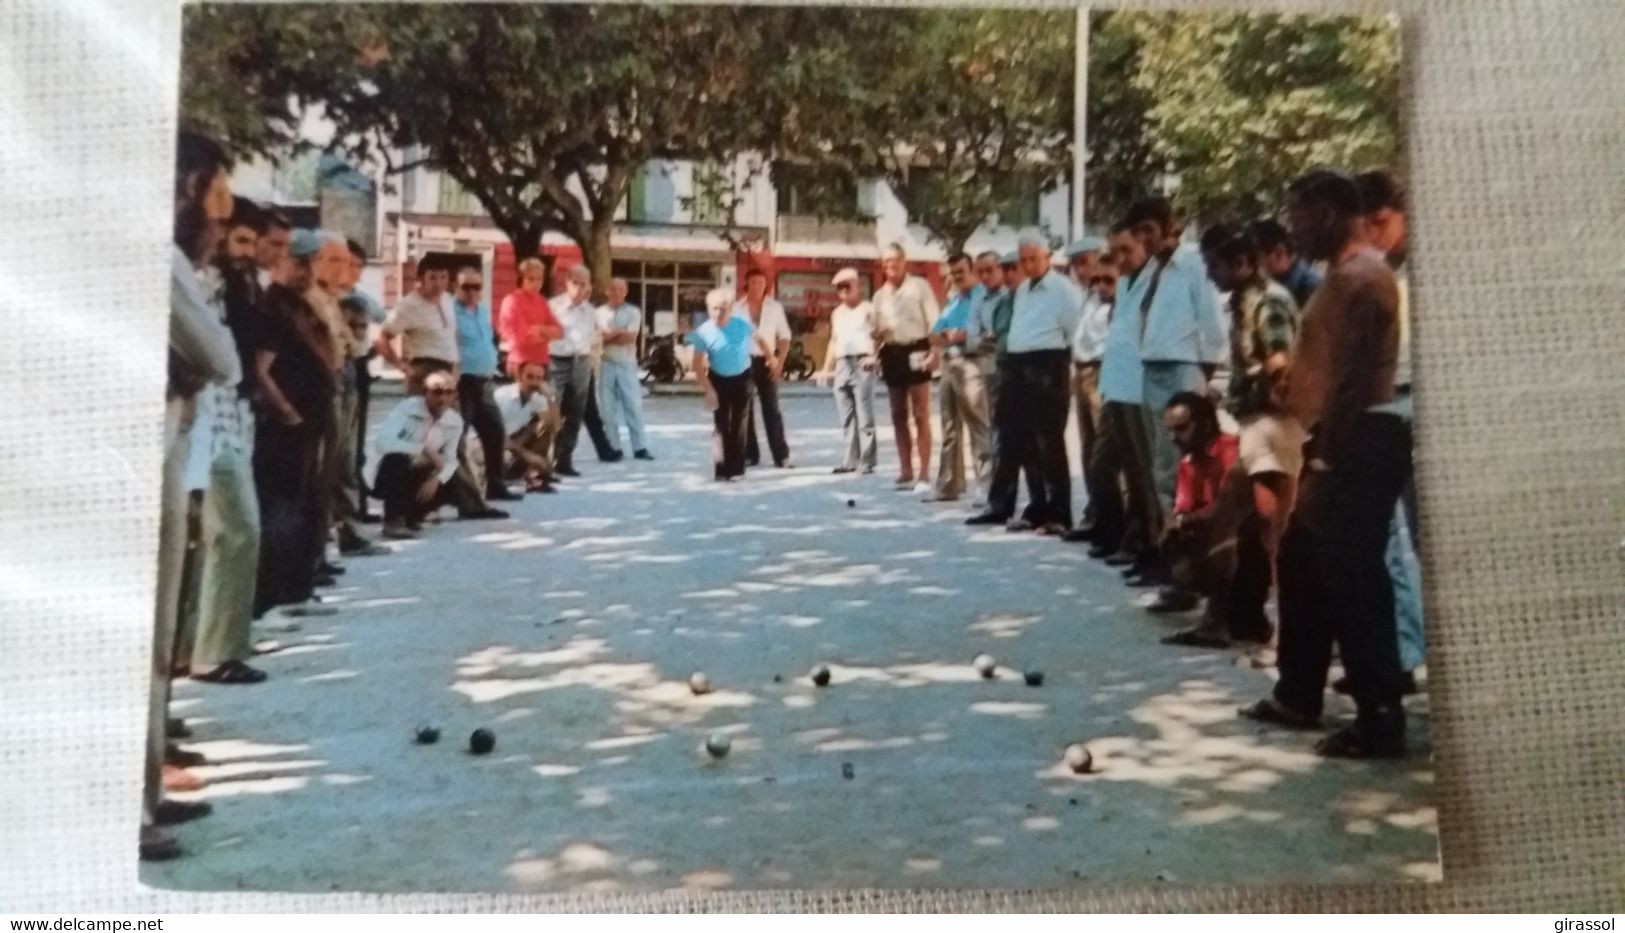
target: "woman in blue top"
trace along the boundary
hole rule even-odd
[[[696,348],[695,362],[696,378],[704,390],[706,404],[714,416],[713,456],[717,481],[736,481],[746,473],[744,452],[751,395],[750,368],[752,343],[758,344],[769,357],[773,351],[755,330],[747,316],[733,313],[733,296],[730,290],[718,288],[707,294],[708,319],[688,334],[685,340]]]

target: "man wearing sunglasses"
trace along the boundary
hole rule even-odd
[[[477,483],[483,479],[486,499],[512,501],[523,497],[508,491],[503,476],[504,433],[501,415],[493,396],[493,382],[498,366],[497,348],[491,314],[487,305],[481,299],[483,291],[483,276],[478,268],[465,267],[457,271],[453,307],[459,354],[458,398],[461,417],[476,432],[483,454],[483,477],[471,474],[470,481]]]
[[[388,415],[375,433],[367,465],[366,483],[373,496],[384,502],[384,537],[397,540],[416,538],[426,515],[446,504],[456,504],[463,519],[506,518],[507,513],[493,509],[473,509],[470,494],[457,479],[458,451],[465,424],[456,410],[456,381],[450,373],[436,371],[425,378],[423,396],[406,396]]]

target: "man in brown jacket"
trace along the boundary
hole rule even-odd
[[[1384,562],[1390,520],[1412,464],[1409,424],[1392,410],[1398,342],[1398,289],[1391,267],[1365,237],[1360,192],[1353,178],[1337,171],[1314,170],[1295,181],[1287,192],[1286,221],[1303,255],[1328,262],[1327,275],[1304,311],[1289,376],[1287,406],[1309,433],[1297,501],[1280,545],[1278,576],[1280,614],[1279,679],[1272,696],[1242,710],[1243,716],[1287,727],[1318,728],[1333,644],[1338,648],[1358,710],[1355,722],[1316,744],[1317,753],[1335,757],[1401,757],[1405,752],[1405,720],[1395,628],[1393,589]]]

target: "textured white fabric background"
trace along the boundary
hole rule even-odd
[[[539,897],[202,895],[141,890],[134,855],[146,663],[153,592],[165,329],[165,285],[179,18],[172,0],[0,0],[0,362],[4,441],[0,458],[0,911],[688,910],[1620,910],[1625,897],[1625,385],[1625,4],[1618,0],[1394,0],[1405,21],[1410,157],[1414,188],[1412,289],[1418,362],[1418,456],[1445,882],[1442,886],[1289,888],[1089,888],[1070,891]],[[1382,12],[1388,7],[1298,0],[1273,9]]]

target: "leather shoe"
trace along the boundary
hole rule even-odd
[[[966,519],[964,523],[967,525],[997,525],[1004,524],[1007,520],[1005,517],[990,511],[976,514]]]
[[[158,826],[172,826],[208,816],[212,813],[212,805],[204,801],[183,801],[166,799],[159,802],[154,813],[154,824]]]
[[[1095,531],[1092,527],[1075,527],[1065,532],[1060,538],[1067,543],[1094,543]]]
[[[559,475],[567,477],[578,477],[581,475],[572,465],[564,464],[556,467],[554,472]]]
[[[1169,588],[1162,588],[1158,593],[1154,601],[1145,607],[1148,612],[1159,614],[1180,613],[1189,611],[1197,607],[1199,601],[1197,597],[1187,592]]]
[[[1106,557],[1105,562],[1108,566],[1115,567],[1128,567],[1137,563],[1138,559],[1137,555],[1121,551],[1119,551]]]
[[[171,860],[182,856],[184,852],[178,842],[171,836],[158,832],[156,828],[142,826],[138,846],[138,856],[141,861],[154,862]]]
[[[467,511],[459,514],[459,519],[464,520],[505,519],[510,515],[505,511],[489,507]]]

